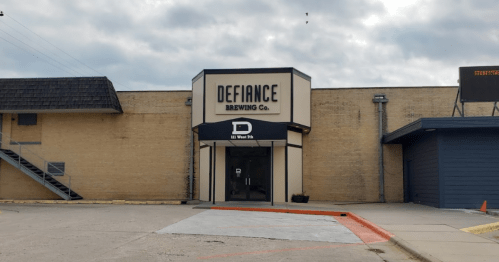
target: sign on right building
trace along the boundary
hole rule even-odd
[[[459,67],[460,101],[463,102],[494,102],[499,101],[499,66],[481,66],[477,67]]]

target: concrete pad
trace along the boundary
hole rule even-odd
[[[491,243],[491,241],[481,237],[473,235],[470,236],[469,233],[456,231],[457,232],[415,232],[411,231],[409,232],[397,231],[397,236],[407,241],[431,241],[454,242],[464,242],[473,243],[471,242],[478,243]]]
[[[499,261],[497,256],[492,256],[484,254],[483,254],[479,256],[475,255],[447,255],[445,260],[443,261],[462,262],[478,261],[483,262],[495,262]]]
[[[413,260],[411,259],[417,260],[416,258],[405,252],[400,252],[400,248],[390,242],[385,242],[383,243],[379,243],[369,244],[369,248],[372,249],[381,250],[384,252],[382,253],[378,252],[378,256],[379,256],[385,261],[404,261]]]
[[[477,243],[455,242],[426,241],[411,241],[410,243],[415,245],[421,249],[433,255],[439,259],[443,261],[453,261],[457,262],[464,261],[468,262],[471,261],[487,261],[481,258],[490,257],[495,257],[496,260],[490,260],[493,261],[498,261],[499,255],[499,249],[497,243]]]
[[[158,234],[176,233],[183,234],[217,235],[222,236],[233,236],[256,237],[274,239],[320,241],[338,243],[363,243],[360,239],[348,229],[331,216],[307,215],[264,212],[255,212],[224,210],[208,210],[157,231]]]
[[[409,224],[416,225],[447,225],[452,227],[458,229],[490,223],[499,222],[499,217],[490,216],[483,213],[480,214],[465,212],[461,210],[444,210],[432,207],[415,204],[404,203],[384,203],[383,204],[343,205],[344,210],[352,212],[371,221],[379,225],[405,225]]]
[[[379,225],[383,228],[393,233],[398,232],[430,232],[454,232],[458,231],[454,228],[446,225]]]
[[[492,232],[484,233],[477,236],[479,237],[488,239],[493,241],[497,243],[499,243],[499,231],[494,231]]]
[[[115,232],[77,231],[69,233],[66,229],[44,230],[31,229],[22,233],[15,238],[7,236],[0,235],[1,248],[0,261],[62,261],[64,257],[69,258],[74,261],[76,257],[80,259],[85,258],[89,259],[99,254],[103,254],[109,250],[149,234],[146,232]],[[43,241],[33,241],[33,239],[40,239]],[[62,245],[65,248],[57,248]]]
[[[272,261],[301,262],[305,261],[342,262],[383,262],[408,261],[417,262],[399,250],[388,244],[388,242],[378,244],[374,247],[358,244],[338,244],[309,241],[295,241],[272,239],[222,236],[173,234],[152,234],[114,249],[100,257],[97,261],[139,261],[143,262],[164,261],[222,261],[239,262]],[[372,248],[381,250],[382,254],[369,250]]]
[[[157,230],[181,221],[203,211],[194,209],[185,205],[168,206],[144,205],[105,205],[81,204],[77,205],[9,204],[0,204],[0,261],[5,262],[32,261],[43,262],[69,260],[74,262],[129,261],[200,261],[204,260],[217,261],[287,261],[291,262],[312,261],[358,262],[415,261],[388,242],[371,244],[359,243],[352,244],[309,241],[298,241],[245,237],[175,234],[156,234]],[[216,257],[211,259],[202,259],[202,257]]]

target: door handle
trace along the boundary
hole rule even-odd
[[[251,185],[251,178],[247,178],[249,179],[249,185]]]

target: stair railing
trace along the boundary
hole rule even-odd
[[[1,132],[0,133],[0,149],[7,149],[12,151],[19,155],[18,164],[20,170],[22,166],[21,158],[29,162],[36,167],[43,171],[43,184],[45,185],[46,179],[46,173],[50,175],[60,183],[69,188],[69,197],[72,191],[71,186],[71,176],[67,172],[60,169],[49,162],[37,154],[21,143],[14,140],[9,136]],[[49,172],[49,165],[51,169],[55,169],[59,175],[54,175]]]

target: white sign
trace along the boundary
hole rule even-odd
[[[216,114],[280,114],[280,99],[281,87],[280,83],[267,82],[265,83],[256,83],[227,84],[217,83],[216,86],[216,104],[215,108]]]
[[[245,135],[250,134],[252,130],[252,126],[250,122],[244,121],[234,121],[233,123],[232,121],[233,129],[232,134],[235,135]],[[242,131],[240,130],[243,125],[247,126],[248,131]]]

